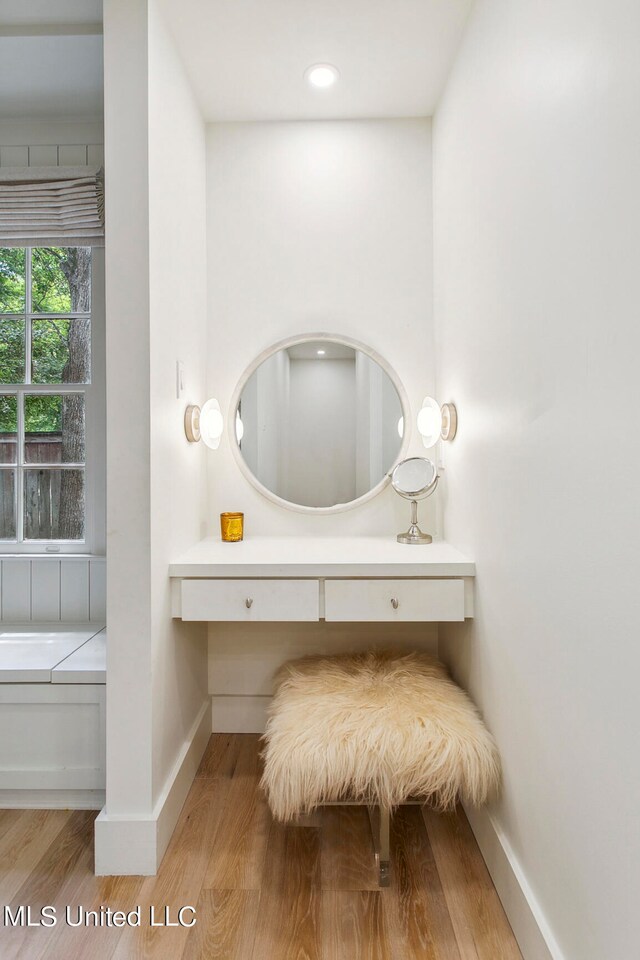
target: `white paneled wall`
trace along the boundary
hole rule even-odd
[[[80,166],[103,163],[103,145],[98,143],[83,144],[45,144],[23,145],[0,145],[0,167],[17,166],[60,166],[65,165]]]
[[[7,622],[84,622],[89,621],[104,622],[106,618],[106,558],[42,558],[12,557],[3,559],[0,563],[0,620]]]

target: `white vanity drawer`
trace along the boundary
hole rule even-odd
[[[317,621],[319,617],[319,584],[317,580],[233,580],[183,579],[181,589],[181,618],[187,621]]]
[[[406,580],[327,580],[325,586],[325,616],[327,621],[463,621],[465,616],[464,593],[464,581],[459,579]]]

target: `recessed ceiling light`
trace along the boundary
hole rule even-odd
[[[322,356],[326,354],[326,352],[324,349],[320,349],[316,351],[318,356]]]
[[[308,83],[312,86],[319,89],[327,88],[333,85],[339,79],[339,71],[332,64],[320,63],[309,66],[304,75]]]

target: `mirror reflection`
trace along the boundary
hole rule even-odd
[[[400,495],[407,499],[423,499],[432,493],[437,482],[437,473],[434,463],[426,457],[413,457],[401,461],[394,469],[392,476],[392,486]]]
[[[310,507],[330,507],[348,503],[368,493],[387,475],[401,451],[403,430],[403,412],[399,394],[391,378],[379,364],[365,353],[337,340],[309,340],[276,351],[261,363],[248,379],[241,392],[235,422],[236,437],[243,459],[251,472],[268,491],[294,504]]]

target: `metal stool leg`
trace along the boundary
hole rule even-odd
[[[376,807],[368,807],[377,867],[378,867],[379,887],[387,887],[390,883],[390,813],[389,808],[381,805]]]

